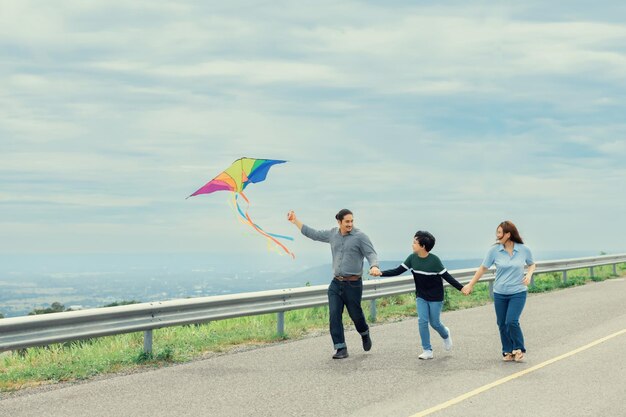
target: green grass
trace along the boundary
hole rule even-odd
[[[328,307],[317,307],[308,309],[285,312],[285,335],[276,335],[276,314],[272,314],[217,321],[205,324],[173,327],[155,330],[153,334],[154,351],[152,355],[143,354],[143,333],[136,333],[113,336],[28,349],[18,352],[0,354],[0,392],[9,392],[28,387],[64,381],[81,380],[104,374],[130,371],[140,368],[157,367],[172,363],[186,362],[210,354],[228,351],[234,348],[271,343],[286,339],[297,339],[311,333],[328,332]],[[534,285],[529,288],[530,293],[542,292],[606,279],[612,276],[612,267],[599,267],[594,269],[595,277],[590,278],[588,269],[568,271],[568,282],[562,283],[562,274],[540,274],[535,276]],[[377,299],[377,323],[389,322],[415,315],[415,301],[413,293]],[[444,310],[458,310],[491,303],[487,283],[477,283],[471,295],[466,297],[454,288],[446,288]],[[366,316],[370,316],[370,301],[364,301],[363,306]],[[618,275],[626,275],[626,264],[619,264]],[[343,323],[350,323],[349,317],[345,314]]]
[[[594,277],[590,276],[589,268],[573,270],[567,272],[567,281],[563,283],[563,277],[562,273],[553,273],[539,274],[535,276],[533,285],[529,286],[529,293],[536,293],[549,291],[561,288],[566,288],[579,285],[583,285],[591,281],[602,281],[614,276],[612,266],[604,266],[600,267],[594,267]],[[619,264],[617,269],[618,275],[622,275],[626,269],[625,264]]]

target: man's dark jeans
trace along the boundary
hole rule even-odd
[[[354,281],[340,281],[333,279],[328,289],[329,310],[330,322],[330,331],[335,350],[346,347],[342,317],[343,311],[345,306],[358,332],[363,336],[369,334],[369,329],[361,305],[363,286],[362,280]]]

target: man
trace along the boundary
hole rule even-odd
[[[345,342],[342,315],[345,306],[357,330],[361,336],[364,350],[370,351],[372,344],[368,326],[361,305],[363,286],[361,277],[363,270],[363,259],[367,258],[370,265],[370,275],[379,275],[378,261],[376,252],[368,236],[359,230],[353,227],[353,213],[347,209],[341,209],[335,217],[339,226],[328,230],[318,231],[300,222],[293,211],[288,212],[288,220],[299,228],[303,235],[313,240],[330,243],[332,253],[334,278],[331,282],[328,291],[330,326],[330,331],[336,353],[333,355],[333,359],[343,359],[348,357],[347,346]]]

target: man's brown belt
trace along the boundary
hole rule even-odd
[[[333,278],[339,281],[357,281],[361,279],[361,276],[357,275],[352,275],[348,276],[336,276]]]

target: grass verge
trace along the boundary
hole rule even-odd
[[[30,387],[53,383],[88,379],[98,375],[133,371],[138,369],[161,366],[172,363],[181,363],[200,358],[208,354],[224,352],[238,347],[271,343],[281,340],[302,338],[308,334],[327,331],[328,307],[317,307],[308,309],[285,312],[285,335],[276,335],[276,315],[272,314],[217,321],[199,325],[190,325],[154,330],[154,351],[152,355],[143,354],[143,333],[134,333],[27,349],[19,352],[8,352],[0,355],[0,392],[11,392]],[[534,283],[528,290],[532,293],[543,292],[603,280],[614,277],[612,266],[594,268],[594,277],[590,277],[588,269],[568,271],[568,280],[563,284],[561,273],[536,274]],[[415,299],[413,293],[377,299],[377,323],[394,321],[415,315]],[[477,283],[471,296],[466,297],[454,288],[446,288],[444,311],[463,309],[491,303],[487,283]],[[617,271],[619,276],[626,274],[626,264],[618,264]],[[368,301],[363,303],[366,316],[370,315]],[[351,323],[346,314],[343,323]]]

